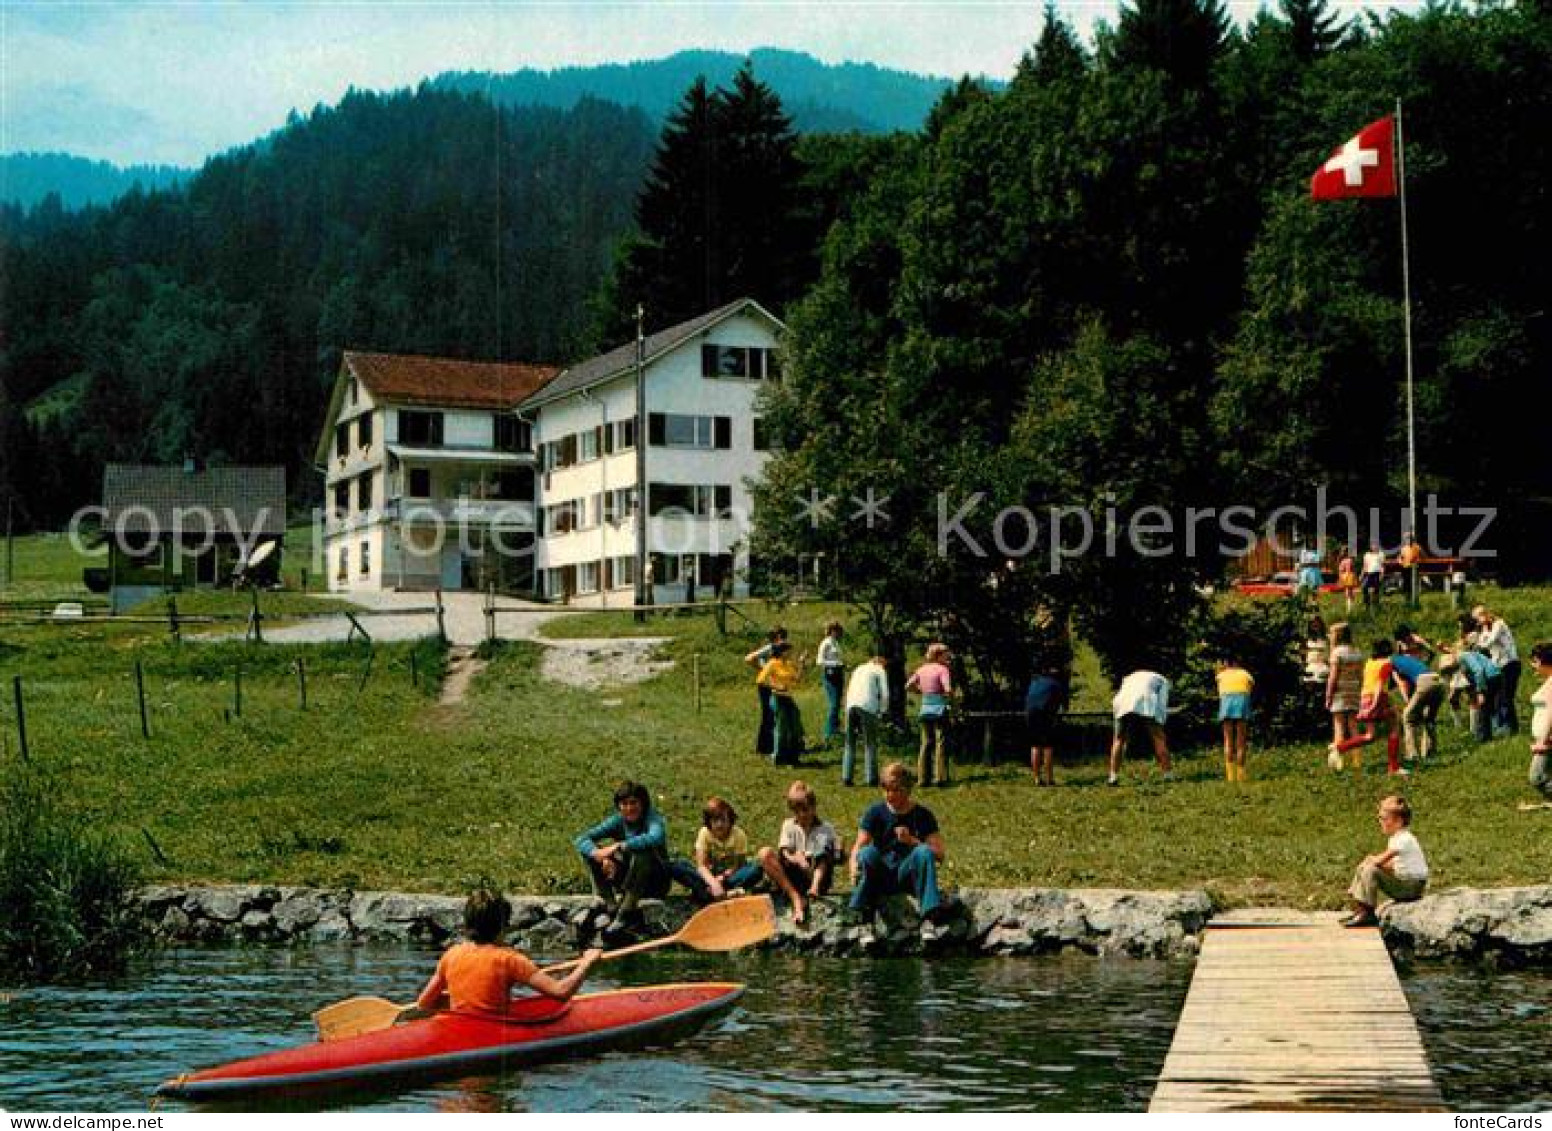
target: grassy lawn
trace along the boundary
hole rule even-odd
[[[662,651],[676,666],[645,683],[594,694],[546,681],[539,675],[539,644],[505,644],[460,708],[439,708],[430,687],[410,684],[410,645],[378,645],[365,684],[366,646],[172,645],[158,626],[0,627],[0,725],[6,761],[17,759],[10,676],[24,676],[33,763],[65,778],[77,803],[143,854],[150,878],[288,882],[453,891],[482,876],[526,892],[585,890],[568,841],[577,830],[606,812],[612,782],[626,775],[648,782],[668,818],[675,851],[687,851],[706,794],[732,798],[755,844],[774,840],[790,770],[773,768],[752,755],[756,695],[741,656],[759,641],[759,628],[734,619],[724,640],[709,615],[656,617],[643,626],[607,613],[569,616],[549,626],[556,635],[668,635]],[[1129,764],[1124,788],[1106,789],[1098,760],[1063,766],[1058,790],[1036,789],[1013,742],[990,767],[977,757],[958,766],[954,786],[921,794],[946,828],[949,884],[1208,888],[1236,903],[1336,906],[1355,858],[1379,845],[1372,805],[1389,788],[1380,751],[1360,776],[1325,771],[1321,736],[1301,746],[1252,750],[1252,782],[1228,786],[1215,750],[1184,751],[1174,784],[1160,783],[1140,760]],[[1552,871],[1552,814],[1520,814],[1527,757],[1524,737],[1475,746],[1445,719],[1444,757],[1407,783],[1439,887],[1544,882]],[[849,834],[874,792],[838,785],[839,750],[811,754],[799,772],[819,790],[822,811]],[[1514,626],[1522,646],[1552,636],[1552,606],[1547,589],[1483,594]],[[748,607],[761,626],[780,620],[810,653],[826,620],[845,609],[808,604],[786,608]],[[136,658],[145,672],[153,737],[141,738],[133,678]],[[799,695],[807,725],[817,735],[823,695],[812,683]],[[1450,616],[1440,597],[1415,622],[1440,634]],[[440,668],[438,648],[415,645],[418,672]],[[306,663],[310,705],[300,710],[295,664]],[[243,716],[230,719],[238,663],[243,673]],[[1102,705],[1107,693],[1091,672],[1082,698]],[[699,655],[702,707],[696,712],[691,674]],[[1388,630],[1399,607],[1375,622]]]

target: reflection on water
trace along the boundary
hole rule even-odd
[[[599,986],[700,979],[743,979],[750,989],[737,1010],[674,1047],[546,1066],[508,1075],[418,1086],[412,1091],[334,1096],[333,1105],[352,1110],[464,1111],[697,1110],[1139,1110],[1145,1108],[1190,978],[1189,965],[1089,959],[844,961],[772,955],[658,955],[608,966]],[[398,949],[321,948],[316,950],[183,950],[155,955],[119,983],[23,990],[0,1010],[0,1106],[26,1110],[101,1110],[143,1107],[158,1081],[186,1070],[293,1045],[311,1038],[309,1012],[321,1004],[362,993],[411,998],[434,963],[434,955]],[[1552,1104],[1552,978],[1545,974],[1487,975],[1455,968],[1410,974],[1405,981],[1441,1084],[1452,1107],[1499,1108]]]
[[[1430,1064],[1451,1108],[1459,1110],[1545,1110],[1552,1105],[1552,975],[1545,971],[1486,972],[1481,970],[1443,967],[1420,967],[1402,976],[1403,986],[1421,1030]]]

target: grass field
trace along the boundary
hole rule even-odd
[[[627,775],[648,782],[668,818],[674,849],[687,852],[705,795],[718,792],[734,800],[755,844],[773,840],[791,770],[773,768],[752,755],[755,696],[742,656],[777,617],[810,652],[823,622],[844,609],[818,604],[778,610],[757,605],[745,609],[756,622],[721,639],[710,616],[657,617],[642,627],[617,614],[571,614],[547,627],[557,635],[665,635],[673,669],[640,684],[595,694],[546,681],[539,673],[539,644],[502,645],[462,706],[440,708],[427,681],[411,686],[411,645],[295,647],[171,643],[157,626],[0,627],[0,758],[18,759],[10,677],[23,675],[32,764],[64,778],[76,803],[143,855],[150,878],[307,883],[454,891],[483,876],[522,891],[580,891],[586,888],[569,843],[575,831],[606,813],[612,782]],[[951,787],[921,793],[946,829],[949,884],[1209,888],[1228,902],[1336,906],[1355,858],[1378,846],[1372,805],[1391,786],[1377,752],[1362,775],[1328,773],[1323,767],[1323,735],[1303,745],[1252,751],[1252,782],[1226,785],[1216,750],[1183,751],[1174,783],[1160,783],[1141,760],[1128,764],[1124,788],[1107,789],[1097,759],[1060,768],[1057,790],[1037,790],[1012,742],[997,765],[962,764]],[[1544,883],[1552,870],[1552,813],[1519,814],[1527,757],[1524,737],[1477,746],[1444,721],[1444,756],[1406,784],[1439,886]],[[839,750],[811,753],[799,773],[818,788],[822,811],[848,834],[874,792],[838,785]],[[1544,588],[1481,594],[1507,617],[1522,644],[1552,637],[1552,605]],[[133,672],[136,659],[145,672],[153,737],[141,738]],[[1443,636],[1451,611],[1436,596],[1413,624]],[[806,722],[817,735],[824,697],[814,684],[799,695]],[[416,671],[440,674],[441,651],[428,641],[414,647]],[[1361,641],[1394,624],[1395,608],[1356,626]],[[1107,693],[1091,671],[1082,698],[1102,705]],[[301,711],[295,663],[307,665],[309,705]],[[242,664],[243,715],[232,718],[238,664]],[[701,709],[696,712],[691,678],[699,655]]]

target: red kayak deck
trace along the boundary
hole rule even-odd
[[[318,1042],[226,1064],[169,1080],[157,1089],[157,1094],[188,1100],[217,1100],[325,1086],[362,1086],[391,1080],[456,1075],[472,1070],[500,1070],[610,1050],[662,1043],[682,1037],[729,1008],[743,995],[744,985],[733,983],[690,983],[622,989],[576,996],[567,1011],[549,1020],[519,1022],[446,1014],[334,1042]]]

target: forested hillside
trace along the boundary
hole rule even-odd
[[[827,64],[800,52],[761,48],[744,55],[722,51],[682,51],[663,59],[616,64],[494,74],[482,72],[449,72],[432,80],[437,87],[485,95],[505,105],[543,105],[567,108],[586,97],[596,97],[643,109],[657,122],[665,118],[697,77],[714,87],[727,85],[746,60],[781,100],[799,132],[882,132],[919,129],[936,100],[952,85],[949,81],[861,63]]]
[[[139,165],[121,167],[105,161],[96,161],[65,153],[24,153],[0,154],[0,202],[14,204],[25,209],[41,203],[49,193],[57,193],[64,208],[75,209],[95,204],[106,205],[137,185],[147,191],[174,186],[188,179],[194,170],[164,165]]]
[[[569,110],[498,111],[485,99],[425,89],[385,96],[358,94],[292,123],[263,142],[214,159],[181,190],[130,194],[109,208],[65,214],[53,201],[27,212],[13,206],[0,211],[6,282],[0,298],[0,484],[11,485],[27,525],[52,525],[98,494],[101,465],[108,460],[174,461],[191,451],[212,459],[285,462],[299,492],[315,488],[307,469],[326,390],[343,348],[414,351],[483,359],[562,360],[576,356],[589,327],[589,303],[631,218],[632,201],[653,148],[654,131],[641,112],[587,99]]]

